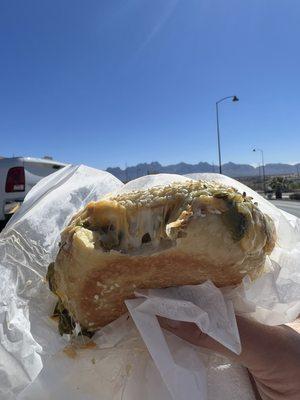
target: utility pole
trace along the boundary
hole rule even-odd
[[[266,184],[265,169],[264,158],[264,154],[263,150],[258,148],[254,148],[253,151],[254,152],[255,152],[259,151],[261,154],[262,166],[263,182],[263,189],[265,195],[266,193]]]

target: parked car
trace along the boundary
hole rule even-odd
[[[12,214],[16,212],[29,190],[41,179],[46,176],[67,165],[67,164],[56,161],[50,158],[13,157],[0,159],[0,226],[3,227]]]
[[[296,191],[298,192],[291,193],[289,196],[290,199],[293,200],[300,200],[300,191]]]

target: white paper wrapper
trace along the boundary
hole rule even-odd
[[[9,222],[0,237],[0,390],[0,399],[14,398],[15,394],[27,385],[37,376],[42,367],[42,360],[47,358],[65,345],[65,341],[57,335],[55,326],[49,318],[55,302],[44,281],[48,264],[55,258],[60,238],[60,231],[74,213],[83,205],[123,186],[121,182],[110,174],[105,172],[82,166],[69,166],[41,180],[28,194],[20,210]]]
[[[201,285],[195,286],[185,286],[174,288],[140,291],[135,294],[141,298],[125,301],[128,309],[157,367],[164,382],[174,400],[185,400],[187,396],[191,400],[207,399],[207,379],[206,372],[203,362],[197,357],[196,350],[190,346],[182,347],[181,363],[176,363],[158,323],[156,316],[160,316],[179,321],[193,322],[204,332],[237,354],[241,351],[240,341],[235,319],[233,307],[231,301],[224,299],[220,291],[210,282],[206,282]],[[182,366],[184,360],[190,360]]]
[[[248,315],[263,323],[270,325],[277,325],[289,322],[295,320],[300,313],[300,219],[281,210],[249,188],[241,183],[229,177],[217,174],[191,174],[187,176],[193,179],[202,179],[218,181],[230,186],[237,188],[241,193],[245,191],[247,195],[251,196],[257,202],[260,209],[265,213],[272,217],[276,227],[278,237],[275,249],[267,260],[270,272],[254,282],[252,282],[246,277],[241,285],[235,288],[227,288],[223,289],[224,295],[232,300],[234,304],[235,311],[240,314]]]
[[[242,367],[229,363],[226,359],[196,348],[170,334],[163,335],[153,315],[158,312],[178,318],[192,318],[213,337],[233,350],[239,352],[239,342],[233,315],[232,303],[237,313],[248,315],[268,324],[278,324],[291,321],[299,314],[300,306],[300,227],[299,220],[280,211],[248,188],[229,178],[215,174],[197,174],[194,179],[214,179],[232,185],[254,197],[261,209],[274,219],[279,233],[278,245],[268,261],[270,272],[253,283],[245,279],[239,287],[222,289],[223,294],[209,283],[195,287],[191,290],[186,288],[170,289],[140,293],[141,297],[128,303],[132,315],[138,327],[139,333],[131,320],[124,317],[114,322],[95,335],[96,349],[79,350],[76,359],[69,359],[62,351],[67,342],[67,338],[58,336],[56,324],[49,318],[56,301],[44,281],[48,264],[55,258],[59,240],[59,233],[68,221],[73,213],[88,202],[111,192],[125,191],[189,179],[181,176],[165,174],[143,177],[124,185],[110,174],[82,166],[69,166],[40,181],[28,195],[19,213],[14,216],[0,237],[0,390],[0,399],[24,399],[48,399],[135,400],[196,398],[205,400],[216,399],[254,399],[246,372]],[[151,322],[150,334],[142,327],[146,320]],[[207,302],[201,303],[199,293],[204,290]],[[157,349],[162,345],[163,358]],[[178,375],[183,384],[178,386]],[[188,307],[181,307],[188,302]]]

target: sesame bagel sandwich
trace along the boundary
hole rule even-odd
[[[263,273],[266,256],[271,253],[275,243],[275,232],[272,220],[259,209],[252,199],[237,192],[234,188],[207,181],[186,181],[112,196],[90,203],[75,215],[62,233],[59,252],[54,263],[50,264],[47,275],[50,288],[57,296],[59,300],[56,311],[60,317],[59,329],[61,333],[70,333],[78,322],[84,332],[91,333],[107,324],[126,312],[125,299],[133,298],[136,289],[158,288],[201,283],[208,279],[219,287],[239,284],[246,274],[253,280]]]

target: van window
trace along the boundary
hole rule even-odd
[[[35,176],[44,177],[52,173],[61,168],[62,167],[56,164],[36,163],[25,162],[24,165],[25,170],[27,174],[30,174]]]

